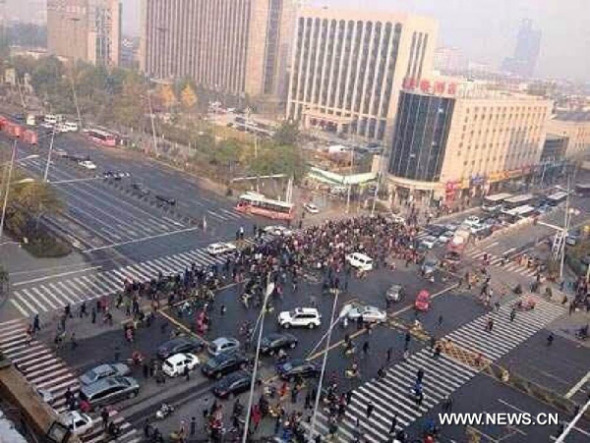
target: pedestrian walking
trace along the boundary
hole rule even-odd
[[[439,315],[437,325],[438,323],[438,327],[442,326],[443,320],[443,316],[441,315]]]
[[[103,422],[102,425],[104,429],[107,429],[109,422],[109,413],[106,408],[102,408],[101,413],[101,417]]]
[[[226,311],[226,307],[223,303],[220,308],[220,315],[223,316],[225,315]]]
[[[121,353],[120,348],[117,344],[114,349],[114,359],[117,364],[119,362]]]
[[[70,338],[71,348],[73,350],[75,350],[76,349],[78,345],[76,339],[75,333],[73,331]]]
[[[192,416],[194,417],[191,417],[190,428],[190,436],[193,437],[195,436],[196,432],[196,427],[197,423],[196,422],[196,417]]]
[[[547,346],[551,346],[554,340],[554,334],[551,332],[550,332],[547,338]]]
[[[417,372],[416,377],[418,383],[422,383],[422,382],[424,375],[424,370],[421,368],[419,368]]]
[[[95,307],[93,307],[91,313],[91,323],[94,324],[96,323],[97,312]]]
[[[374,406],[373,402],[369,402],[366,407],[366,418],[369,420],[374,410]]]
[[[352,398],[352,390],[348,390],[345,395],[346,402],[346,406],[349,406],[350,403]]]
[[[391,360],[393,349],[392,347],[389,347],[387,351],[386,361],[389,363]]]
[[[446,412],[451,412],[452,410],[453,402],[451,397],[447,395],[443,400],[442,407],[443,411]]]
[[[419,407],[422,405],[423,399],[423,392],[421,391],[419,391],[415,397],[415,401],[417,406]]]
[[[389,434],[392,435],[395,433],[397,427],[398,419],[397,412],[393,417],[391,422],[389,430]]]
[[[146,380],[149,376],[150,369],[147,363],[143,363],[143,375]]]
[[[33,323],[33,333],[39,331],[40,331],[40,323],[39,314],[37,314],[34,316]]]
[[[185,366],[184,371],[185,380],[188,382],[189,380],[190,382],[190,372],[188,366]]]
[[[369,351],[369,342],[367,341],[365,341],[362,348],[364,354],[367,355]]]
[[[516,316],[516,309],[514,308],[513,307],[510,313],[510,322],[513,322]]]
[[[487,320],[486,327],[487,328],[485,328],[487,332],[492,332],[494,324],[494,322],[492,318],[490,318]]]

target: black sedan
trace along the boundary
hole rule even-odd
[[[262,354],[273,355],[279,351],[280,349],[284,349],[288,348],[292,349],[296,347],[298,340],[294,335],[286,333],[272,333],[262,338],[260,350]]]
[[[232,353],[228,354],[221,354],[208,360],[201,368],[202,373],[209,378],[220,378],[224,375],[235,371],[239,369],[245,369],[249,362],[247,357],[240,353]]]
[[[160,359],[164,360],[173,355],[179,353],[199,353],[204,349],[205,343],[198,338],[190,336],[181,336],[168,341],[159,346],[157,353]]]
[[[218,397],[224,399],[250,390],[252,374],[247,371],[238,371],[225,376],[214,385],[212,389],[213,394]]]
[[[277,366],[277,371],[280,377],[285,380],[292,381],[298,376],[305,378],[310,378],[318,376],[320,372],[317,366],[313,363],[305,360],[299,359],[293,359],[295,360],[288,361]]]

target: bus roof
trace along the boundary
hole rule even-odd
[[[502,193],[498,194],[487,196],[483,199],[486,201],[497,203],[495,202],[501,202],[512,197],[512,194],[508,193]]]
[[[93,133],[107,137],[109,136],[113,136],[115,135],[111,133],[100,129],[98,129],[92,128],[94,129],[90,129],[86,132],[91,133]]]
[[[276,200],[269,199],[261,194],[248,192],[244,194],[240,195],[239,200],[246,200],[254,202],[262,202],[286,208],[292,208],[293,204],[287,202]]]
[[[505,203],[513,204],[522,202],[526,202],[533,199],[534,198],[533,194],[522,194],[524,195],[519,195],[509,198],[505,200]]]
[[[583,184],[576,184],[576,189],[590,190],[590,183],[585,183]]]
[[[536,209],[535,208],[529,205],[525,205],[517,207],[507,211],[505,211],[505,214],[512,216],[521,216],[534,211]]]

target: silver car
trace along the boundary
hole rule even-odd
[[[386,299],[392,302],[398,302],[403,298],[404,294],[404,290],[402,285],[398,284],[393,284],[387,291],[385,295]]]
[[[230,337],[219,337],[211,342],[208,350],[210,355],[217,356],[221,354],[234,352],[240,349],[240,343],[237,339]]]
[[[80,380],[83,385],[87,385],[95,382],[101,379],[116,376],[124,376],[130,374],[130,369],[127,365],[120,363],[116,363],[112,364],[103,364],[96,367],[84,373],[80,378]]]

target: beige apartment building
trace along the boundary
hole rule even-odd
[[[531,173],[540,160],[545,139],[546,127],[552,108],[552,102],[538,97],[481,89],[471,89],[468,83],[460,83],[423,80],[419,83],[407,82],[400,96],[398,111],[388,164],[388,180],[393,191],[403,200],[437,199],[444,203],[450,203],[461,197],[481,195],[500,189],[505,181],[521,179]]]
[[[47,0],[47,40],[49,53],[68,59],[85,61],[95,64],[103,64],[116,67],[120,61],[120,50],[122,9],[119,0]]]
[[[305,128],[315,128],[345,135],[353,135],[370,140],[382,141],[386,139],[388,130],[393,126],[399,93],[404,77],[419,78],[430,75],[437,35],[437,24],[433,19],[407,14],[376,11],[317,8],[301,8],[297,19],[291,70],[287,117],[298,122]]]
[[[552,135],[567,138],[565,152],[565,158],[580,158],[590,152],[590,111],[581,111],[577,112],[559,112],[550,119],[547,124],[547,132]]]
[[[286,101],[287,71],[296,8],[293,0],[142,0],[141,19],[140,67],[146,74],[159,79],[170,79],[190,76],[197,83],[210,90],[241,97],[247,96],[269,101]]]

